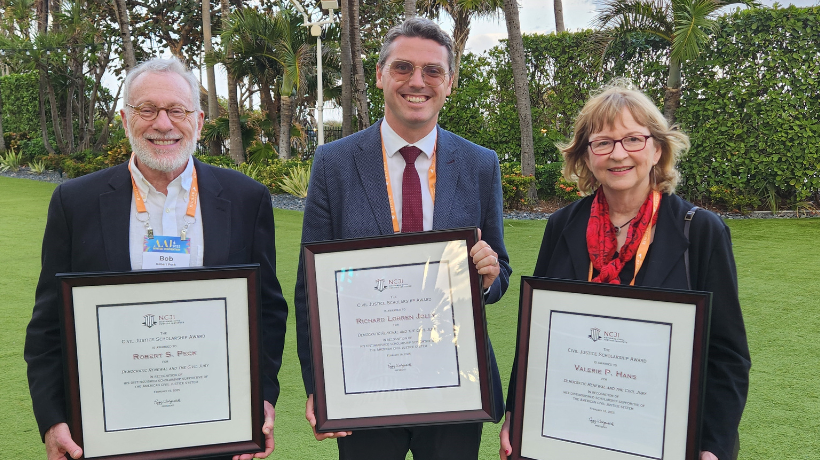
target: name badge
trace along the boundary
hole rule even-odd
[[[167,236],[155,236],[149,239],[147,235],[144,237],[142,269],[162,269],[186,267],[190,267],[190,239],[183,240],[179,237]]]

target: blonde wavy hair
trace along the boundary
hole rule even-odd
[[[627,108],[637,123],[648,128],[654,142],[661,147],[661,158],[650,173],[650,182],[653,188],[664,193],[673,194],[681,176],[676,167],[679,158],[689,150],[690,144],[688,136],[678,129],[677,125],[671,126],[649,97],[634,88],[630,81],[625,79],[616,79],[603,87],[587,101],[575,121],[573,138],[567,143],[558,144],[564,160],[562,175],[567,181],[576,183],[582,194],[592,194],[600,184],[588,168],[585,160],[589,154],[588,145],[590,136],[605,129],[610,129],[620,120],[623,109]]]

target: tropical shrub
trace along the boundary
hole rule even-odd
[[[504,174],[502,177],[502,188],[504,209],[519,209],[529,204],[527,197],[527,191],[535,179],[533,176],[523,176],[520,174]]]
[[[560,177],[556,183],[554,184],[555,196],[561,200],[570,202],[579,199],[582,195],[577,186],[574,182],[570,182],[566,181],[563,177]]]
[[[109,167],[106,161],[106,157],[102,156],[86,157],[81,155],[79,156],[62,157],[64,158],[61,163],[61,168],[69,178],[74,178],[89,174]]]
[[[310,176],[310,165],[298,165],[291,169],[286,176],[281,179],[279,183],[279,188],[287,193],[300,198],[305,198],[307,194]]]
[[[17,172],[21,166],[22,156],[22,152],[18,153],[15,153],[14,149],[9,149],[4,156],[0,157],[0,171],[4,172],[8,171]]]
[[[550,162],[552,163],[541,164],[537,164],[535,173],[536,187],[540,198],[545,198],[555,196],[555,183],[561,178],[562,172],[562,162]]]

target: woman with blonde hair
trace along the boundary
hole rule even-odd
[[[673,193],[680,177],[676,167],[679,157],[689,149],[689,139],[684,133],[669,124],[652,101],[641,92],[630,88],[628,82],[618,80],[605,87],[585,104],[576,121],[572,139],[561,148],[564,159],[563,177],[577,183],[579,190],[588,196],[557,211],[548,220],[533,276],[617,284],[705,291],[712,292],[712,310],[700,460],[736,459],[738,447],[738,427],[747,397],[750,359],[744,324],[738,298],[738,286],[729,228],[716,214],[695,207]],[[509,411],[501,435],[500,455],[503,460],[510,454]],[[513,407],[516,367],[514,363],[507,401],[507,408]]]

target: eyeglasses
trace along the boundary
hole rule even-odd
[[[421,69],[423,82],[428,86],[435,87],[442,85],[444,83],[447,73],[442,66],[430,64],[422,66],[416,66],[410,62],[402,60],[395,60],[386,66],[391,76],[398,82],[404,82],[412,78],[416,68]]]
[[[149,102],[145,102],[134,107],[132,104],[125,104],[146,121],[152,121],[156,119],[161,111],[165,110],[167,115],[173,122],[180,122],[187,119],[189,115],[195,112],[195,110],[188,110],[181,106],[162,107],[158,107]]]
[[[646,145],[647,139],[653,137],[652,135],[631,135],[618,140],[606,139],[602,139],[588,142],[591,152],[595,155],[606,155],[611,154],[614,150],[615,144],[620,143],[625,151],[630,152],[634,152],[642,150]]]

